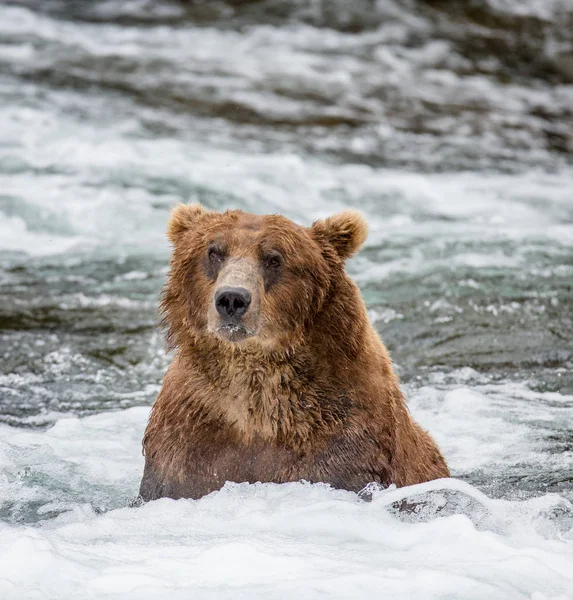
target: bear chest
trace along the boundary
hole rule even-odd
[[[222,487],[226,482],[247,483],[265,482],[281,483],[303,481],[328,483],[337,488],[358,491],[372,481],[385,482],[384,469],[380,462],[381,456],[378,449],[371,443],[358,439],[333,437],[319,447],[300,450],[258,438],[246,443],[231,441],[213,431],[213,435],[190,441],[184,448],[179,447],[176,453],[157,458],[154,471],[155,483],[161,496],[199,498]]]

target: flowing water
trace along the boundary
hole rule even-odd
[[[569,0],[371,0],[274,0],[221,2],[27,0],[0,4],[0,598],[165,598],[270,598],[360,597],[383,592],[393,598],[573,598],[573,3]],[[371,502],[321,486],[232,485],[198,502],[164,500],[137,508],[125,508],[136,493],[142,465],[139,441],[168,360],[158,326],[158,297],[167,272],[169,249],[163,233],[171,205],[181,201],[200,201],[214,210],[234,207],[259,213],[280,212],[304,224],[343,208],[358,207],[368,218],[371,233],[362,253],[347,265],[367,301],[371,318],[392,353],[414,416],[436,437],[456,479],[403,490],[374,491]],[[404,499],[418,508],[406,516],[391,508]]]

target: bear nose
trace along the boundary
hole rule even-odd
[[[223,287],[216,292],[215,297],[215,305],[218,312],[222,317],[232,317],[239,318],[243,316],[247,311],[251,302],[251,294],[247,289],[239,287],[235,288],[227,287]]]

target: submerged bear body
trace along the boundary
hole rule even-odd
[[[144,501],[166,496],[198,498],[222,487],[227,482],[286,482],[303,480],[328,483],[335,487],[358,491],[371,482],[403,486],[450,475],[436,444],[410,417],[385,347],[370,324],[359,291],[344,271],[344,261],[365,241],[366,227],[360,216],[353,212],[341,213],[305,229],[280,216],[256,216],[237,211],[214,213],[194,204],[176,207],[168,231],[174,247],[170,273],[162,304],[169,341],[176,352],[150,416],[143,443],[146,460],[140,493]]]

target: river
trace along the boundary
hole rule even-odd
[[[161,598],[166,588],[175,597],[250,597],[272,598],[364,595],[384,587],[392,598],[572,598],[573,589],[573,3],[569,0],[426,0],[275,0],[214,2],[25,0],[0,3],[0,533],[0,588],[2,598],[74,598],[80,580],[91,598]],[[239,208],[258,213],[279,212],[303,224],[351,206],[363,211],[371,230],[364,250],[347,267],[363,292],[372,320],[390,350],[414,416],[435,436],[450,464],[455,480],[404,494],[424,497],[436,511],[411,522],[388,511],[396,491],[376,492],[371,503],[319,486],[233,486],[200,502],[163,501],[139,508],[124,508],[136,494],[142,466],[139,441],[169,359],[158,326],[158,298],[167,273],[169,247],[164,232],[170,208],[179,201],[199,201],[211,209]]]

